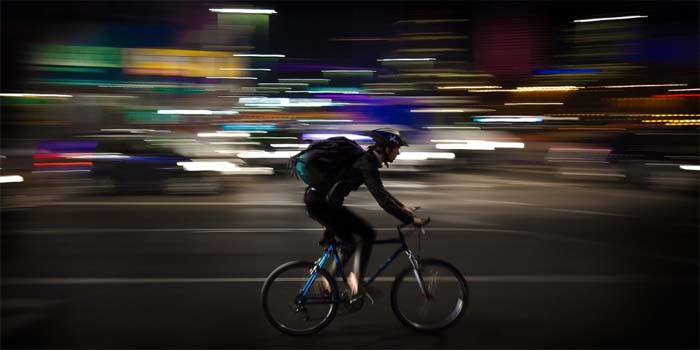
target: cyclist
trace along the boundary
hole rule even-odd
[[[334,235],[344,242],[355,242],[353,234],[359,236],[360,240],[355,246],[351,271],[348,277],[348,284],[351,290],[351,300],[356,300],[364,295],[364,291],[360,290],[360,283],[366,271],[373,244],[376,238],[376,233],[368,223],[343,205],[344,198],[364,184],[381,207],[388,213],[392,215],[405,224],[410,223],[417,226],[422,224],[421,220],[413,215],[412,210],[404,205],[388,192],[383,185],[380,176],[379,168],[393,162],[400,152],[400,147],[408,145],[405,138],[396,130],[388,128],[382,128],[371,131],[371,137],[376,143],[369,147],[365,153],[344,170],[337,181],[326,192],[310,186],[306,189],[304,199],[308,215],[326,227],[324,238],[320,243],[328,242]],[[334,260],[329,269],[332,275],[336,267]],[[326,281],[322,279],[326,289],[330,289]]]

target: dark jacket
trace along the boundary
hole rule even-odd
[[[356,190],[364,183],[377,202],[385,211],[404,223],[409,223],[413,221],[413,216],[401,210],[405,206],[389,193],[385,188],[380,177],[379,169],[382,165],[374,153],[371,147],[365,154],[360,157],[343,172],[338,181],[332,184],[328,190],[321,190],[318,197],[322,196],[327,205],[338,206],[342,205],[346,196],[352,191]]]

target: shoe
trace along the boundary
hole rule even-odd
[[[356,302],[359,300],[368,299],[371,304],[375,304],[375,297],[383,295],[377,288],[372,286],[368,287],[364,286],[361,286],[359,292],[355,295],[350,297],[349,302],[351,303]]]
[[[358,312],[360,310],[361,310],[364,304],[364,300],[361,296],[360,298],[351,298],[346,302],[340,304],[339,313],[339,315],[346,315]]]

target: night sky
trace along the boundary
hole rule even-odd
[[[332,38],[363,37],[390,37],[398,35],[400,30],[395,22],[402,19],[445,18],[467,18],[468,34],[478,25],[482,28],[495,24],[518,27],[516,23],[523,23],[522,28],[537,32],[544,55],[550,55],[567,48],[561,41],[561,29],[575,19],[614,15],[645,14],[650,15],[643,23],[644,46],[638,58],[643,63],[657,64],[660,69],[685,67],[697,70],[699,45],[698,38],[698,1],[632,2],[623,1],[603,2],[423,2],[413,1],[371,2],[367,1],[351,2],[326,1],[322,2],[262,1],[248,4],[254,7],[275,9],[278,13],[270,16],[270,52],[287,54],[287,62],[313,62],[326,64],[363,66],[376,65],[376,56],[390,52],[393,47],[376,43],[353,43],[333,41]],[[2,89],[13,88],[22,79],[20,67],[31,45],[37,43],[53,43],[123,47],[178,47],[179,33],[215,23],[215,15],[206,9],[213,7],[244,7],[243,3],[188,2],[180,1],[131,2],[91,1],[57,2],[2,1]],[[547,59],[545,63],[557,64],[555,60]],[[506,28],[502,33],[510,35]]]

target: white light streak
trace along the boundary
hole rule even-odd
[[[297,86],[306,87],[310,84],[306,83],[288,82],[282,82],[280,83],[258,83],[258,85],[263,86]]]
[[[177,166],[181,166],[187,171],[217,171],[221,172],[230,171],[236,171],[238,168],[238,166],[232,163],[219,161],[219,162],[194,161],[190,162],[177,162]]]
[[[222,154],[235,154],[240,152],[246,149],[244,147],[244,149],[226,150],[214,150],[215,153]]]
[[[274,14],[278,13],[274,10],[266,9],[245,9],[225,8],[211,8],[213,9],[209,9],[209,11],[219,13],[230,13],[251,14]]]
[[[67,153],[62,155],[63,157],[73,159],[127,159],[131,157],[120,153]]]
[[[377,61],[381,62],[385,62],[404,61],[434,61],[437,59],[435,58],[388,58],[386,59],[378,59]]]
[[[581,87],[575,86],[533,86],[531,87],[516,87],[516,92],[521,91],[563,91],[576,90],[581,89]]]
[[[440,143],[436,144],[436,149],[446,149],[451,150],[451,149],[474,150],[494,150],[497,148],[502,148],[521,149],[525,148],[525,144],[520,142],[498,142],[479,140],[463,140],[461,141],[457,140],[457,143]],[[436,140],[431,140],[432,143]]]
[[[695,171],[700,171],[700,166],[696,165],[680,165],[680,168],[684,170]]]
[[[460,126],[430,126],[426,127],[423,128],[428,129],[430,130],[433,129],[478,129],[476,130],[481,129],[480,127],[476,127]]]
[[[248,107],[315,107],[338,106],[347,105],[344,103],[333,103],[331,99],[303,99],[279,98],[257,97],[244,97],[239,99],[239,103],[243,104]]]
[[[16,183],[23,182],[24,180],[22,176],[16,175],[10,175],[6,176],[0,176],[0,183]]]
[[[437,88],[441,90],[458,89],[501,89],[502,87],[503,86],[491,85],[488,85],[484,86],[441,86]]]
[[[190,162],[178,162],[177,165],[182,167],[187,171],[216,171],[224,174],[233,175],[269,175],[274,173],[273,168],[261,167],[241,167],[233,163],[222,161],[192,161]]]
[[[298,122],[309,123],[327,123],[325,122],[332,123],[330,122],[337,123],[350,123],[354,121],[350,119],[297,119]]]
[[[263,68],[220,68],[220,70],[229,71],[271,71],[271,69]]]
[[[514,92],[517,90],[513,89],[471,89],[467,92],[478,93],[498,92]]]
[[[305,90],[303,91],[285,91],[285,93],[300,93],[321,94],[358,94],[361,93],[357,91],[353,91],[331,90],[315,90],[311,91],[309,90]],[[366,93],[362,93],[365,94],[371,94],[368,92]]]
[[[271,152],[263,151],[250,151],[248,152],[242,152],[238,153],[238,157],[244,159],[280,159],[289,158],[295,155],[300,152],[294,151],[275,151]]]
[[[359,140],[368,141],[372,140],[372,138],[368,136],[353,134],[337,134],[324,133],[320,134],[303,134],[304,139],[315,140],[322,140],[327,139],[333,137],[344,137],[349,139],[355,141]]]
[[[230,110],[215,111],[209,110],[158,110],[156,114],[169,114],[192,115],[207,115],[222,114],[229,115],[238,114],[238,111]]]
[[[141,133],[169,133],[172,131],[168,130],[164,130],[146,129],[134,129],[114,128],[115,129],[110,128],[108,129],[100,129],[100,131],[107,132],[120,132]]]
[[[234,57],[252,57],[271,58],[282,58],[286,57],[285,55],[281,54],[233,54]]]
[[[260,145],[260,142],[211,142],[208,144],[213,145]]]
[[[323,73],[374,73],[377,71],[373,70],[322,70]]]
[[[308,148],[309,144],[271,144],[272,147],[277,148],[297,148],[304,149]]]
[[[633,19],[642,18],[646,18],[649,16],[643,15],[634,15],[632,16],[610,17],[602,18],[582,19],[572,21],[575,23],[581,23],[596,22],[603,21],[620,20]]]
[[[700,91],[700,88],[688,88],[686,89],[671,89],[667,90],[670,92],[685,91]]]
[[[439,159],[454,159],[456,154],[449,152],[401,152],[396,159],[401,160],[418,160]]]
[[[326,83],[330,81],[330,79],[324,79],[320,78],[316,79],[310,78],[290,78],[286,79],[282,78],[277,81],[284,82],[304,82],[306,81],[311,82],[315,82]]]
[[[483,112],[496,111],[493,109],[478,109],[474,108],[460,109],[452,109],[448,108],[442,109],[433,109],[428,108],[424,109],[413,109],[409,111],[412,113],[455,113],[478,112]]]
[[[60,94],[46,94],[24,93],[0,93],[0,96],[7,97],[53,97],[70,98],[74,96],[72,95]]]
[[[213,76],[209,77],[206,77],[206,79],[221,79],[240,80],[256,80],[259,78],[255,77],[235,77],[217,76]]]
[[[234,132],[220,131],[218,131],[213,133],[207,132],[198,133],[197,136],[202,138],[213,137],[233,137],[246,138],[250,137],[250,133]]]
[[[647,87],[664,87],[683,86],[687,86],[687,84],[638,84],[636,85],[621,85],[601,86],[597,86],[594,88],[628,88]]]
[[[544,119],[541,117],[475,117],[474,121],[481,122],[540,122]]]
[[[550,102],[546,103],[531,102],[527,103],[505,103],[503,104],[507,106],[526,105],[562,105],[565,103],[559,102]]]

